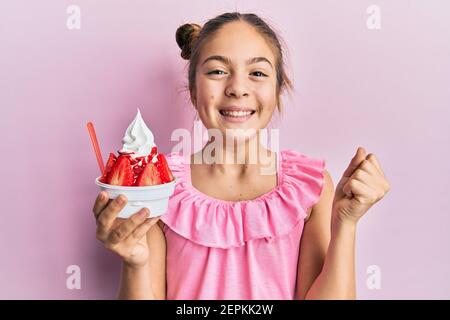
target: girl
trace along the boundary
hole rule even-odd
[[[126,299],[355,299],[354,253],[356,226],[361,216],[388,192],[389,184],[376,157],[359,147],[335,189],[330,175],[325,168],[325,161],[309,157],[293,150],[274,152],[263,147],[258,133],[242,137],[238,129],[263,129],[268,125],[275,110],[281,111],[280,94],[292,86],[284,71],[283,54],[277,35],[262,19],[253,14],[235,13],[223,14],[207,22],[202,29],[198,24],[186,24],[178,28],[176,38],[183,58],[189,60],[189,88],[192,103],[205,127],[219,132],[244,148],[244,163],[235,163],[236,149],[227,147],[224,139],[221,143],[211,136],[201,151],[186,158],[179,153],[172,152],[167,158],[174,175],[179,179],[166,214],[158,218],[146,219],[148,213],[144,209],[128,219],[119,221],[116,217],[127,201],[123,196],[109,202],[106,194],[100,193],[93,208],[97,223],[97,238],[123,259],[121,283],[118,297]],[[264,164],[260,156],[255,163],[251,161],[254,152],[268,155],[271,174],[263,173]],[[197,163],[194,159],[206,159],[212,144],[215,161]]]

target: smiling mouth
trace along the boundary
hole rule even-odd
[[[256,112],[256,110],[242,111],[233,111],[219,110],[219,113],[223,116],[238,118],[245,117],[252,115]]]

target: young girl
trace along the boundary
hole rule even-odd
[[[126,299],[355,299],[354,249],[357,220],[389,191],[389,184],[374,154],[366,155],[364,148],[359,148],[335,189],[330,175],[325,168],[325,160],[312,158],[293,150],[276,152],[263,148],[258,130],[267,127],[274,112],[280,112],[280,94],[292,85],[284,71],[283,55],[278,37],[262,19],[253,14],[235,13],[223,14],[207,22],[202,28],[196,24],[185,24],[177,29],[176,38],[183,58],[189,60],[189,87],[192,103],[205,127],[218,130],[225,137],[232,137],[232,149],[210,137],[202,150],[187,157],[178,153],[168,154],[167,161],[178,181],[167,212],[159,218],[146,219],[148,212],[143,210],[126,220],[115,219],[127,201],[123,196],[109,202],[106,194],[100,193],[93,208],[97,223],[97,237],[108,248],[123,258],[123,265],[119,297]],[[251,161],[252,153],[265,154],[269,157],[272,174],[263,173],[264,164],[259,156],[256,162]],[[244,162],[236,164],[234,143],[245,145]],[[215,162],[195,162],[196,157],[205,159],[207,150],[214,143]],[[240,139],[236,129],[255,129],[257,133]],[[256,141],[257,150],[248,147]]]

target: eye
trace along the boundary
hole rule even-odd
[[[260,71],[256,71],[251,74],[260,74],[260,75],[256,77],[267,77],[267,75]]]
[[[222,74],[225,74],[225,72],[221,70],[216,69],[218,70],[214,70],[212,71],[207,73],[208,75],[211,74],[220,74],[216,72],[222,72]]]

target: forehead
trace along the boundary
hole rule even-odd
[[[228,57],[235,62],[246,60],[249,58],[261,56],[268,58],[274,65],[275,57],[270,44],[255,28],[244,22],[232,22],[221,27],[205,44],[201,50],[200,57],[200,64],[206,58],[211,55],[220,55]]]

